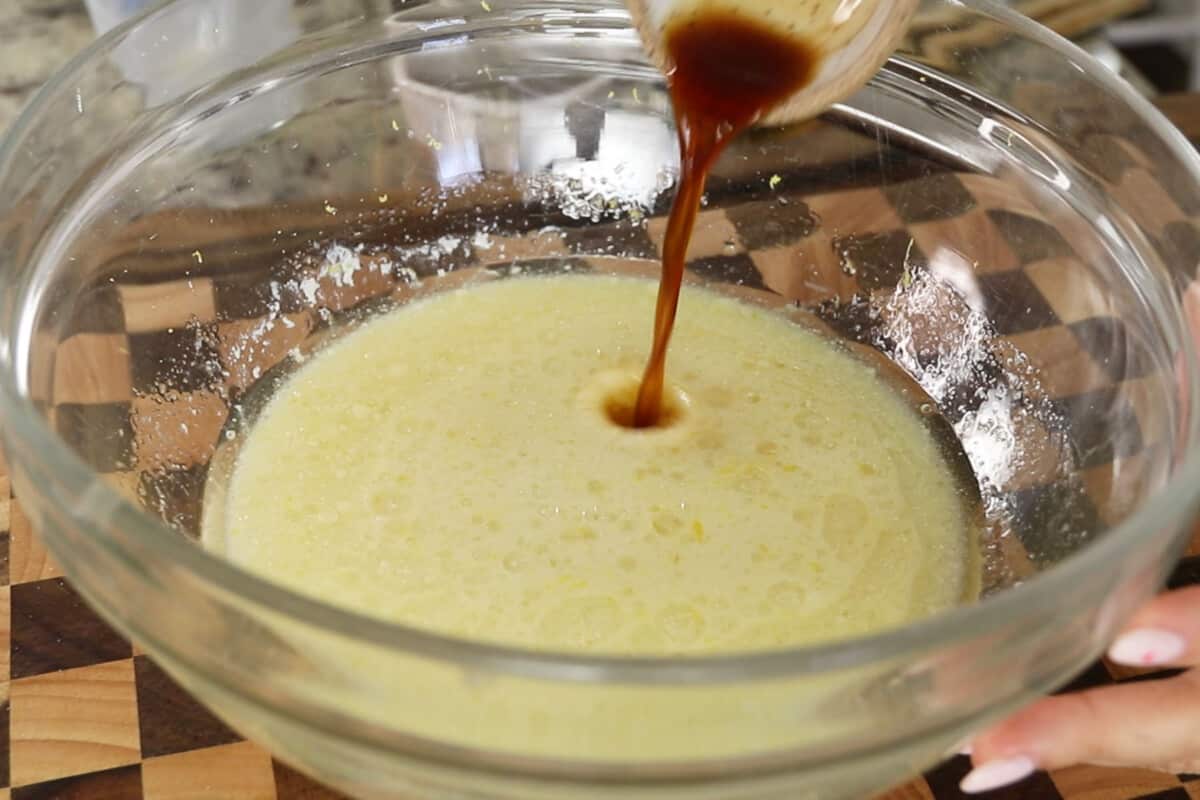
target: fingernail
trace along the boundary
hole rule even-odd
[[[1152,667],[1175,662],[1183,656],[1187,648],[1186,642],[1177,634],[1159,629],[1144,628],[1131,631],[1119,637],[1109,650],[1108,655],[1111,660],[1126,666],[1141,667]]]
[[[965,756],[971,756],[973,752],[973,748],[972,743],[968,742],[958,748],[957,751],[958,755]]]
[[[960,789],[966,794],[976,794],[986,792],[1016,783],[1032,775],[1036,770],[1036,766],[1032,759],[1023,756],[990,761],[974,769],[964,777],[960,784]]]

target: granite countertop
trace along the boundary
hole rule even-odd
[[[0,698],[0,799],[75,798],[82,800],[168,800],[195,796],[214,800],[335,800],[338,796],[301,777],[211,717],[153,663],[83,606],[36,539],[18,503],[10,500],[6,469],[0,460]],[[93,28],[80,0],[0,0],[0,134],[12,121],[26,101],[54,71],[94,38]],[[994,797],[1057,800],[1200,799],[1200,780],[1140,770],[1102,770],[1084,767],[1045,776]],[[1096,17],[1080,22],[1087,10],[1117,14],[1139,6],[1144,0],[1015,0],[1014,4],[1047,21],[1063,20],[1066,28],[1094,27]],[[952,800],[961,797],[955,787],[968,765],[959,757],[931,772],[924,780],[890,791],[885,800]],[[1200,94],[1161,99],[1160,106],[1195,141],[1200,142]],[[1200,535],[1179,577],[1193,583],[1200,576]],[[1097,681],[1098,667],[1082,678]]]
[[[0,0],[0,133],[10,125],[28,99],[46,79],[94,38],[94,28],[81,0]],[[1068,36],[1079,34],[1094,29],[1104,22],[1145,7],[1147,0],[1009,0],[1010,4]]]
[[[80,0],[0,0],[0,132],[8,127],[32,94],[58,69],[92,40],[95,34],[90,20]]]

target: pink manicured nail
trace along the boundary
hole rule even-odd
[[[1109,650],[1108,655],[1111,660],[1126,666],[1139,667],[1153,667],[1175,662],[1183,656],[1187,649],[1187,645],[1183,638],[1168,631],[1146,628],[1131,631],[1119,637]]]
[[[1036,766],[1032,759],[1023,756],[990,761],[972,770],[960,783],[960,789],[966,794],[976,794],[991,791],[1018,782],[1032,775],[1036,770]]]

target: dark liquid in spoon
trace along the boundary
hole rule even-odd
[[[633,428],[654,427],[661,417],[666,355],[675,319],[687,252],[708,172],[729,140],[813,80],[819,61],[816,51],[800,39],[777,32],[732,13],[703,12],[672,22],[663,39],[669,62],[668,83],[676,117],[681,154],[679,184],[666,231],[652,349],[638,393],[633,419]]]

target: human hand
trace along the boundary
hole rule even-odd
[[[970,750],[974,768],[961,782],[963,792],[980,793],[1020,781],[1039,769],[1057,769],[1079,764],[1156,768],[1178,773],[1200,772],[1200,668],[1200,619],[1200,586],[1160,596],[1138,614],[1109,650],[1109,659],[1118,664],[1146,668],[1190,667],[1194,669],[1166,679],[1107,687],[1043,699],[973,740]]]
[[[1101,688],[1043,699],[974,739],[969,749],[974,768],[960,783],[964,793],[981,793],[1020,781],[1039,769],[1057,769],[1079,764],[1156,768],[1179,773],[1200,773],[1200,586],[1160,596],[1138,614],[1108,651],[1110,660],[1121,665],[1145,668],[1191,668],[1181,674],[1166,679]],[[1196,282],[1184,294],[1184,308],[1200,353],[1200,282]]]

